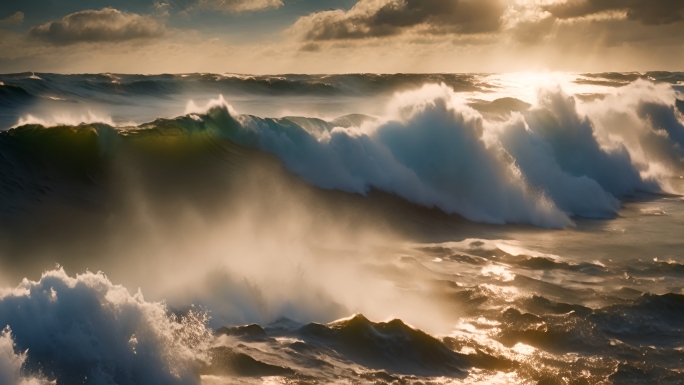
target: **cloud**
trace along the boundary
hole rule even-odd
[[[117,42],[152,39],[164,36],[167,32],[165,25],[155,17],[120,11],[113,8],[104,8],[100,10],[85,10],[70,14],[57,21],[52,22],[33,28],[29,31],[29,36],[38,39],[57,45],[66,45],[84,42]]]
[[[357,39],[398,35],[410,30],[418,30],[425,35],[446,34],[472,34],[496,32],[501,28],[503,15],[507,7],[501,0],[359,0],[349,11],[335,10],[314,13],[299,19],[291,30],[310,41]]]
[[[317,52],[321,50],[320,44],[319,46],[318,44],[311,42],[309,42],[300,47],[300,51],[307,52]]]
[[[352,44],[357,47],[364,42],[372,43],[378,40],[368,38],[395,38],[393,43],[402,44],[397,38],[401,38],[407,43],[434,45],[441,39],[450,39],[454,46],[463,47],[512,44],[526,46],[557,46],[561,44],[582,47],[608,47],[646,45],[660,46],[667,45],[680,45],[681,41],[678,37],[684,24],[684,3],[680,1],[662,0],[420,0],[358,0],[351,9],[317,12],[300,18],[288,31],[306,45],[299,50],[308,52],[329,50],[335,44]]]
[[[0,19],[0,26],[13,26],[22,24],[25,16],[23,12],[19,11],[14,14],[10,16],[3,19]]]
[[[284,5],[282,0],[199,0],[192,8],[217,11],[228,13],[236,13],[252,11],[259,11],[271,9],[276,9],[281,7]]]
[[[684,21],[684,2],[675,0],[570,0],[565,2],[553,4],[545,8],[557,17],[562,19],[587,16],[608,11],[625,11],[628,19],[638,21],[648,25],[667,24],[677,22]]]

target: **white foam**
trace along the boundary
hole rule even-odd
[[[430,207],[436,206],[449,213],[457,213],[471,220],[497,223],[516,222],[551,227],[563,227],[571,225],[570,219],[540,192],[531,190],[517,167],[497,142],[487,142],[480,114],[465,105],[465,101],[447,87],[432,85],[415,91],[398,94],[392,103],[386,119],[357,127],[332,129],[329,136],[317,136],[301,130],[284,127],[276,129],[261,119],[246,117],[240,121],[244,131],[230,134],[232,139],[245,145],[257,146],[263,150],[277,154],[291,170],[317,186],[363,194],[374,188],[399,195],[411,202]]]
[[[39,369],[48,377],[58,374],[72,378],[87,378],[94,383],[120,383],[122,377],[134,383],[198,384],[195,365],[201,360],[208,359],[205,352],[211,335],[204,326],[206,318],[198,313],[191,313],[187,318],[179,319],[169,315],[163,303],[146,302],[140,292],[133,296],[123,287],[112,284],[104,275],[90,273],[69,277],[63,269],[45,272],[39,281],[24,280],[19,287],[4,292],[0,298],[0,324],[11,328],[16,346],[12,345],[8,331],[0,335],[0,369],[0,376],[9,369],[15,372],[23,365],[26,371],[33,372]],[[61,383],[67,380],[56,378]]]
[[[427,85],[417,90],[395,94],[383,119],[367,122],[360,127],[330,128],[327,132],[312,134],[303,127],[281,126],[259,118],[238,115],[222,97],[201,108],[189,102],[186,113],[202,114],[214,108],[224,108],[242,129],[225,131],[236,142],[278,155],[290,170],[316,186],[364,194],[373,188],[395,194],[414,203],[461,215],[471,220],[495,223],[525,223],[549,227],[571,227],[570,216],[605,218],[616,216],[620,208],[619,199],[641,191],[654,193],[669,191],[667,179],[683,156],[677,134],[684,140],[684,126],[673,111],[674,97],[671,87],[639,81],[616,92],[622,104],[633,100],[633,110],[640,106],[654,106],[642,116],[633,116],[636,128],[612,122],[612,131],[603,127],[616,108],[612,98],[581,104],[557,86],[537,88],[536,103],[529,112],[514,115],[506,122],[489,122],[478,112],[467,106],[467,101],[445,85]],[[644,149],[644,140],[637,137],[636,144],[630,142],[630,132],[648,131],[651,137],[659,137],[650,121],[665,120],[671,135],[660,141],[662,146],[671,148],[669,164],[658,162],[655,158],[664,156],[655,147]]]
[[[71,114],[67,113],[57,114],[47,117],[43,117],[35,116],[30,114],[20,118],[13,128],[25,125],[40,125],[45,127],[68,126],[77,126],[83,124],[94,124],[99,123],[108,125],[114,127],[129,127],[138,125],[134,122],[122,122],[116,123],[109,117],[99,115],[90,111],[86,114]],[[64,100],[58,98],[56,100]]]
[[[231,116],[236,117],[238,116],[233,107],[226,102],[222,94],[216,99],[212,99],[208,101],[205,105],[201,107],[196,104],[193,100],[188,101],[185,110],[184,115],[189,115],[206,114],[211,110],[215,108],[224,108],[229,112]]]

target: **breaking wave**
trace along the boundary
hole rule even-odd
[[[181,317],[171,315],[163,303],[146,302],[140,292],[132,296],[124,287],[112,284],[103,274],[88,273],[71,277],[61,269],[44,273],[39,281],[24,280],[16,289],[6,290],[0,294],[0,324],[8,326],[0,336],[0,380],[9,385],[27,385],[56,380],[58,384],[88,383],[93,384],[162,384],[197,384],[199,380],[196,368],[208,358],[205,351],[211,334],[205,327],[206,316],[199,312],[191,312]]]
[[[329,121],[299,116],[274,119],[238,114],[222,97],[201,108],[190,102],[183,117],[159,120],[138,126],[114,128],[111,121],[47,129],[43,127],[58,124],[28,118],[20,123],[31,123],[3,133],[0,139],[8,154],[16,153],[19,142],[29,152],[57,138],[73,143],[90,134],[96,164],[106,160],[106,154],[118,151],[128,137],[156,135],[193,138],[204,137],[209,142],[226,141],[276,154],[289,170],[315,186],[365,195],[372,190],[385,191],[418,205],[438,208],[449,214],[457,214],[473,221],[493,223],[521,223],[554,228],[573,226],[572,217],[609,218],[617,215],[622,199],[645,193],[680,193],[676,183],[684,165],[682,146],[684,128],[682,116],[677,107],[677,93],[669,85],[658,85],[640,80],[607,97],[590,103],[580,103],[559,88],[540,89],[536,105],[498,101],[473,105],[445,85],[426,85],[419,89],[396,94],[382,119],[354,114]],[[21,179],[6,157],[2,172]],[[486,118],[494,110],[498,119]],[[90,115],[89,121],[104,120]]]

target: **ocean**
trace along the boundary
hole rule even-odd
[[[684,384],[684,73],[384,74],[300,75],[176,74],[157,75],[20,73],[0,77],[0,384],[578,384]]]

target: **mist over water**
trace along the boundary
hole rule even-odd
[[[359,383],[681,383],[684,379],[684,259],[681,236],[684,227],[684,105],[679,73],[642,74],[394,75],[250,76],[202,74],[148,76],[19,74],[0,77],[0,189],[0,328],[0,383],[186,384],[354,382]]]

